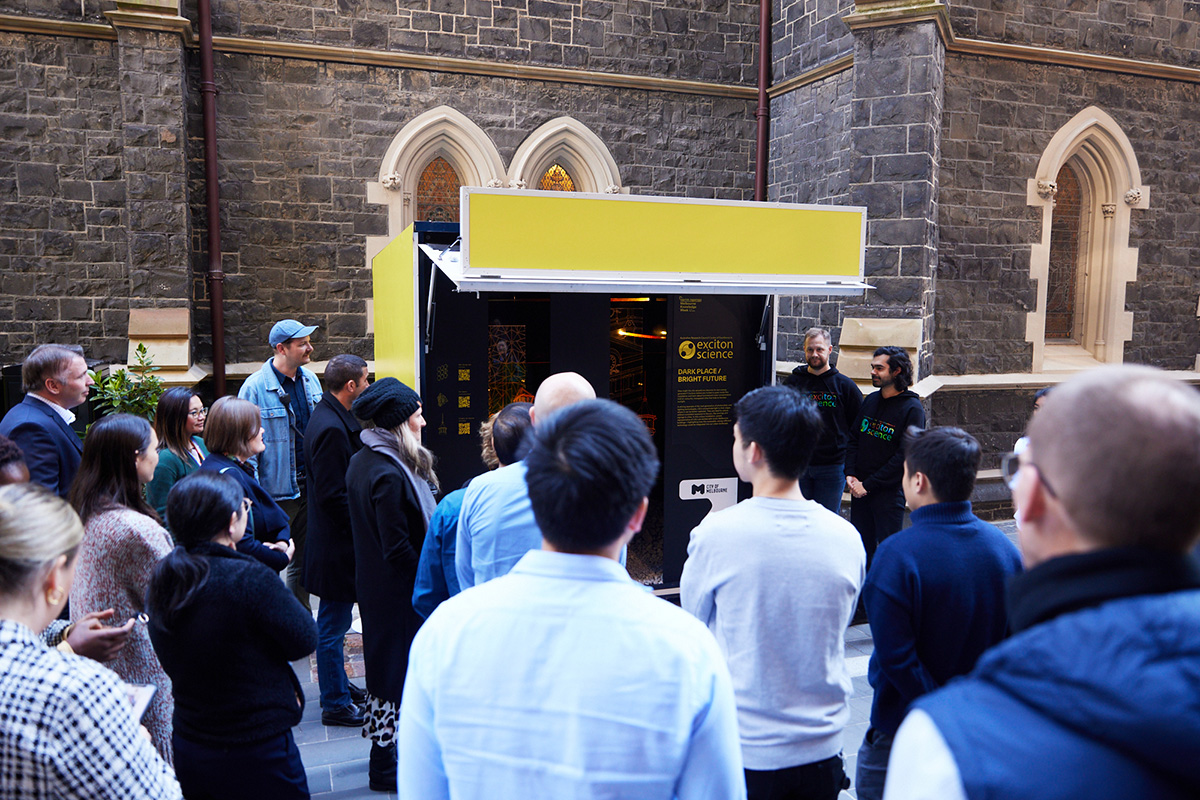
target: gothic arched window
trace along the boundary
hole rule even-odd
[[[433,159],[422,172],[418,181],[416,193],[416,209],[415,220],[428,221],[459,222],[459,191],[461,182],[453,167],[443,158],[439,156]]]
[[[1047,289],[1045,336],[1047,340],[1073,340],[1077,337],[1076,318],[1080,286],[1079,271],[1081,247],[1087,246],[1082,239],[1083,199],[1080,181],[1069,164],[1064,164],[1056,178],[1057,190],[1051,228],[1050,253]]]
[[[574,180],[567,170],[558,163],[554,163],[543,174],[538,185],[538,189],[543,190],[576,192]]]

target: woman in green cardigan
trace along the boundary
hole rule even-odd
[[[159,399],[155,420],[155,427],[159,442],[159,461],[152,481],[145,487],[146,499],[164,521],[168,492],[180,479],[196,470],[209,454],[201,437],[205,425],[207,410],[198,396],[190,388],[176,387],[166,390]],[[165,523],[170,528],[169,520]]]

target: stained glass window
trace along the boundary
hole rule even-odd
[[[1056,177],[1057,189],[1051,229],[1050,259],[1048,276],[1045,337],[1049,339],[1071,339],[1075,334],[1075,328],[1078,268],[1081,243],[1082,213],[1082,190],[1079,180],[1070,166],[1064,165]]]
[[[459,192],[461,181],[452,166],[443,157],[437,157],[430,162],[419,178],[416,196],[416,211],[415,220],[420,221],[434,221],[455,222],[459,221]]]
[[[558,163],[554,163],[545,172],[539,182],[538,188],[542,190],[576,192],[574,181],[568,171]]]

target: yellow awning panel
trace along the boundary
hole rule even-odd
[[[781,293],[848,293],[861,291],[866,209],[859,207],[813,206],[641,196],[577,194],[462,187],[462,250],[458,265],[439,262],[464,290],[595,291],[637,288],[662,292]]]

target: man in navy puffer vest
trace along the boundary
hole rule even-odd
[[[971,674],[918,701],[898,731],[889,763],[885,800],[983,798],[1183,799],[1200,797],[1200,587],[1200,568],[1189,552],[1200,537],[1200,392],[1149,367],[1099,368],[1060,385],[1031,423],[1028,445],[1019,456],[1007,456],[1003,471],[1012,486],[1025,572],[1011,582],[1008,601],[1013,636],[984,654]]]

